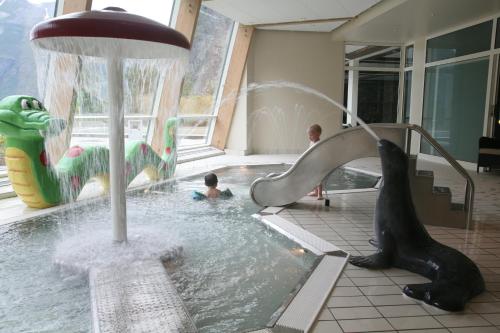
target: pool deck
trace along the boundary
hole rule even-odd
[[[392,332],[500,332],[500,174],[477,173],[470,171],[476,186],[475,206],[473,218],[475,223],[472,231],[428,226],[429,233],[437,240],[461,251],[470,257],[480,268],[486,281],[486,292],[472,300],[462,313],[451,313],[418,303],[402,295],[401,290],[406,283],[419,283],[429,281],[418,275],[399,269],[378,270],[372,271],[348,265],[343,273],[314,326],[312,333],[354,332],[373,332],[377,331]],[[365,192],[336,193],[330,196],[330,207],[324,207],[322,202],[306,196],[295,205],[281,211],[278,215],[328,241],[353,255],[371,254],[375,249],[367,242],[373,236],[372,223],[377,191]],[[298,155],[271,155],[234,156],[224,155],[179,165],[177,176],[186,176],[229,165],[254,164],[292,163]],[[440,164],[419,160],[417,169],[434,171],[436,185],[449,186],[452,190],[454,201],[459,201],[463,197],[464,183],[450,168]],[[23,205],[17,197],[0,201],[1,218],[0,223],[24,218],[35,213]],[[374,157],[349,163],[349,166],[374,172],[380,172],[380,161]],[[93,191],[89,185],[88,194]]]

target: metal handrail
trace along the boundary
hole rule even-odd
[[[472,218],[474,198],[474,194],[475,190],[474,183],[471,177],[467,171],[434,139],[429,133],[420,126],[413,124],[401,124],[405,127],[410,131],[415,131],[427,140],[430,145],[441,154],[441,155],[460,175],[466,179],[466,185],[465,200],[464,205],[467,210],[466,224],[466,228],[469,229]],[[411,135],[408,135],[407,149],[409,153],[410,141]]]

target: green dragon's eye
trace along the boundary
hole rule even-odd
[[[32,106],[29,100],[26,99],[22,99],[21,102],[21,106],[23,110],[28,110],[32,108]]]
[[[38,100],[34,99],[32,100],[33,108],[40,110],[41,110],[41,104]]]

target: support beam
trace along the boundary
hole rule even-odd
[[[197,22],[201,5],[201,0],[180,0],[180,3],[177,17],[175,22],[175,29],[183,34],[191,42],[192,42],[194,35]]]
[[[91,9],[92,1],[93,0],[63,0],[62,7],[62,14],[66,14],[74,12],[87,11]]]
[[[264,27],[267,28],[283,26],[292,25],[310,24],[325,23],[335,22],[342,21],[346,21],[351,19],[354,17],[337,17],[335,18],[318,19],[312,20],[300,20],[290,21],[280,22],[270,23],[254,24],[253,27],[258,28]]]
[[[226,80],[223,87],[222,102],[218,111],[212,141],[213,146],[221,150],[225,148],[226,142],[228,137],[231,124],[237,101],[237,96],[240,86],[251,40],[255,27],[241,26],[238,29],[228,69]]]
[[[345,41],[345,34],[352,30],[364,25],[372,20],[377,17],[383,14],[404,3],[410,0],[384,0],[374,5],[374,6],[363,12],[355,18],[337,28],[332,31],[332,41]],[[374,45],[373,42],[369,44]]]
[[[347,115],[347,124],[352,125],[350,126],[355,127],[358,125],[356,120],[357,120],[358,93],[359,85],[359,71],[351,70],[348,73],[348,82],[347,105],[347,109],[352,113]],[[352,60],[348,62],[350,66],[355,66],[359,65],[359,60]]]
[[[178,98],[182,85],[182,79],[179,83],[170,81],[175,78],[166,73],[165,78],[160,84],[161,95],[155,123],[153,128],[154,130],[151,145],[154,150],[161,155],[163,146],[162,136],[165,122],[169,117],[173,116],[178,104]],[[175,20],[175,29],[185,35],[191,44],[192,43],[201,6],[201,0],[180,0],[180,2],[177,17]]]

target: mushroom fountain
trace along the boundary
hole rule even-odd
[[[31,40],[35,48],[67,54],[103,58],[106,62],[109,117],[110,182],[111,205],[114,241],[123,242],[127,241],[126,204],[125,194],[126,188],[125,178],[124,141],[124,113],[123,106],[124,90],[123,77],[124,59],[150,60],[179,60],[187,62],[189,53],[190,45],[186,38],[180,33],[171,28],[152,20],[126,12],[120,8],[108,7],[103,10],[82,12],[60,16],[40,23],[31,30]]]

